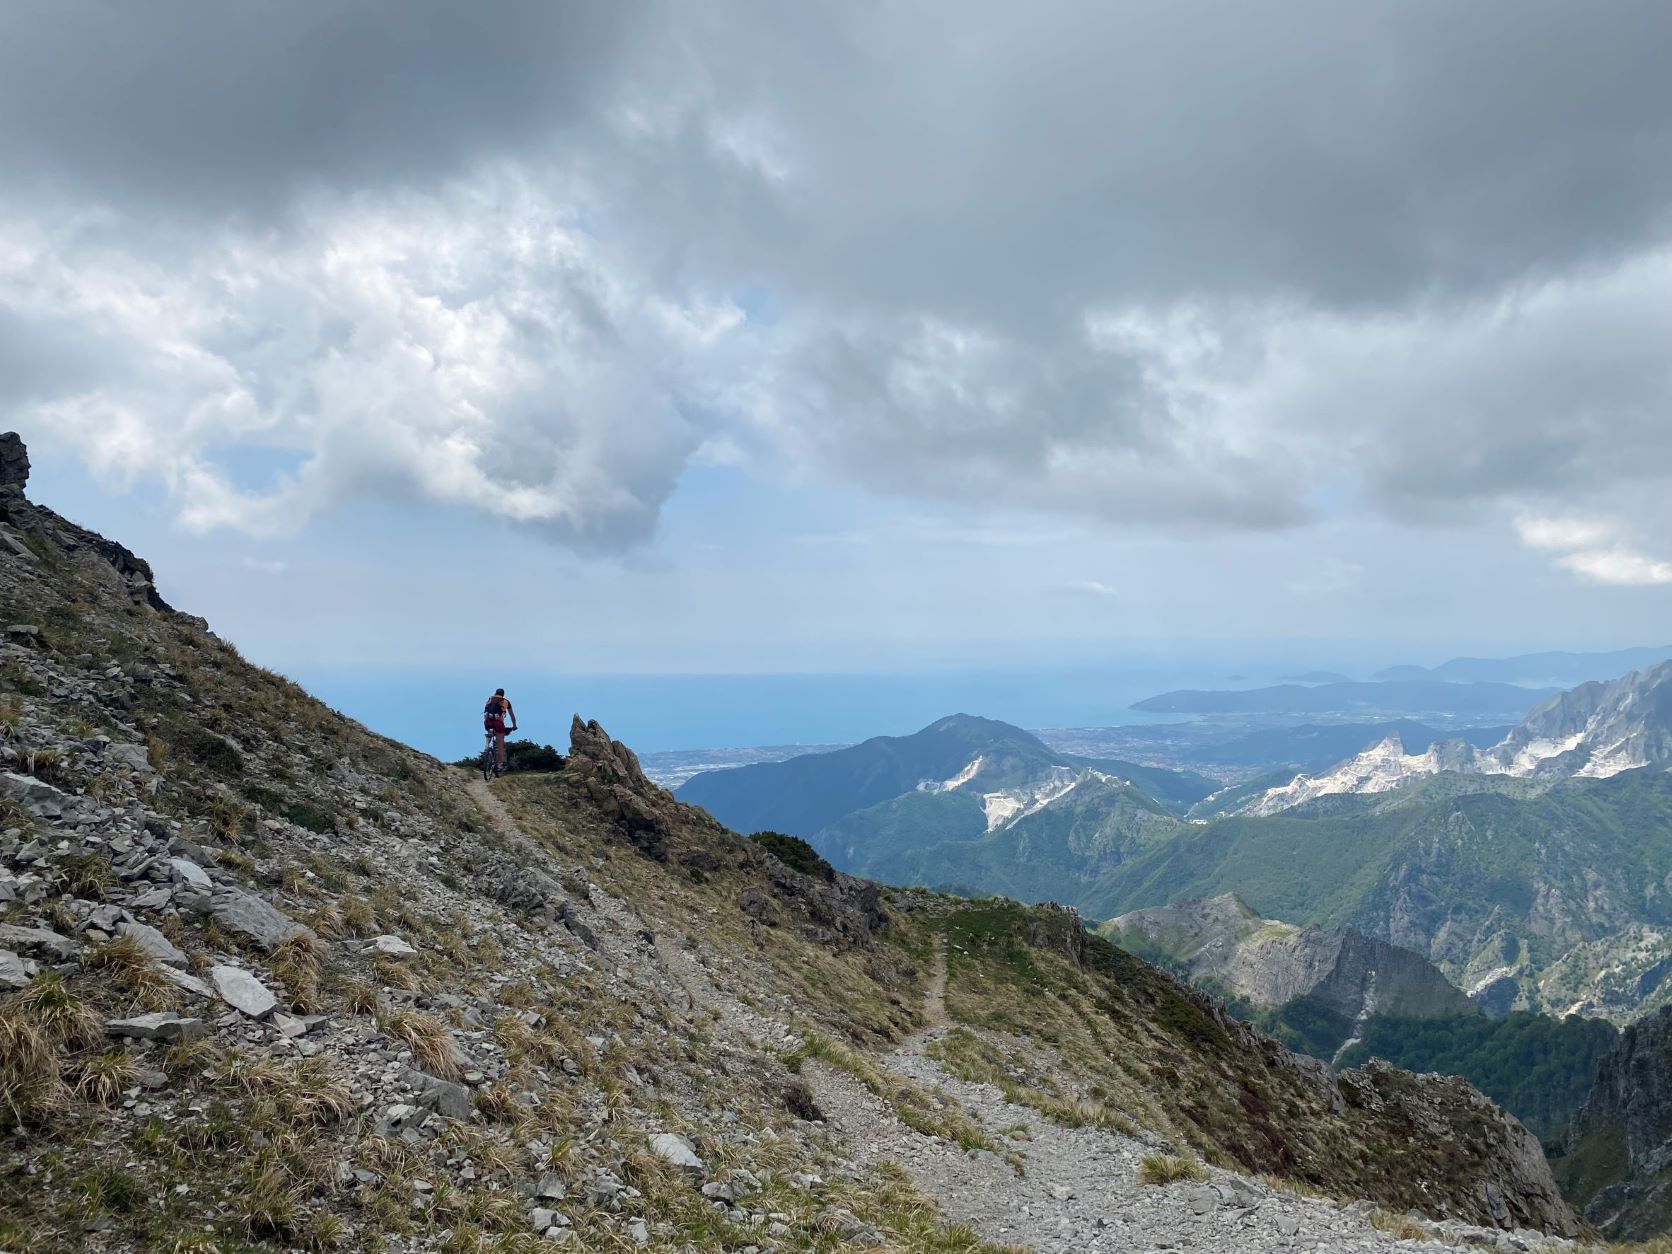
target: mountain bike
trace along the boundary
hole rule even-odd
[[[491,782],[496,776],[504,773],[506,768],[498,765],[494,732],[488,730],[485,734],[486,743],[481,758],[481,766],[485,782]]]

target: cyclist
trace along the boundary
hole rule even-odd
[[[484,728],[494,739],[498,772],[503,773],[506,766],[506,734],[517,730],[516,718],[512,704],[506,696],[504,688],[498,688],[486,703],[484,711]],[[508,717],[510,721],[509,729],[505,724]]]

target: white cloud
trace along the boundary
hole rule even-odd
[[[1517,532],[1528,547],[1554,554],[1557,565],[1592,582],[1615,586],[1639,587],[1672,584],[1672,563],[1645,554],[1619,541],[1620,525],[1604,519],[1577,516],[1553,517],[1526,515],[1516,520]]]
[[[1567,554],[1557,559],[1558,564],[1594,582],[1618,586],[1648,586],[1672,584],[1672,564],[1629,549],[1615,547],[1601,550],[1584,550]]]
[[[392,496],[469,508],[586,548],[617,548],[646,537],[706,428],[692,413],[709,395],[703,371],[726,358],[728,338],[748,334],[743,313],[726,301],[654,290],[575,223],[578,213],[509,173],[426,194],[315,203],[291,237],[212,236],[162,264],[145,260],[145,250],[106,250],[99,228],[7,223],[14,245],[0,263],[0,303],[28,321],[74,323],[88,337],[119,346],[121,367],[22,406],[23,423],[76,444],[95,470],[118,482],[151,475],[170,488],[181,520],[194,530],[228,527],[263,536],[289,531],[343,501]],[[223,470],[219,454],[243,445],[287,454],[265,483],[249,486]]]
[[[1059,591],[1068,595],[1096,599],[1106,599],[1120,597],[1120,591],[1116,587],[1101,581],[1089,580],[1076,581],[1062,586]]]

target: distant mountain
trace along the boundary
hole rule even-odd
[[[1386,715],[1390,716],[1440,714],[1496,719],[1521,717],[1532,706],[1555,693],[1555,689],[1536,690],[1503,683],[1451,684],[1428,679],[1399,682],[1290,684],[1247,690],[1178,690],[1151,697],[1134,704],[1133,709],[1153,713],[1205,714],[1253,713],[1274,714],[1318,713]]]
[[[1284,763],[1302,771],[1317,771],[1340,762],[1395,735],[1408,752],[1419,753],[1441,739],[1460,739],[1481,748],[1499,743],[1512,728],[1504,724],[1446,733],[1414,720],[1402,719],[1372,723],[1311,724],[1257,730],[1224,742],[1191,751],[1193,760],[1202,764],[1267,768]]]
[[[1422,955],[1497,1014],[1516,1008],[1596,1015],[1624,1022],[1672,997],[1672,773],[1649,767],[1604,779],[1538,780],[1440,775],[1383,794],[1329,796],[1272,817],[1234,817],[1203,825],[1187,825],[1173,838],[1137,850],[1071,899],[1085,913],[1104,918],[1180,900],[1236,892],[1260,914],[1321,927],[1349,926]]]
[[[1349,683],[1353,681],[1347,676],[1334,671],[1320,670],[1315,670],[1294,675],[1281,676],[1282,681],[1287,683],[1310,684],[1333,683]]]
[[[1026,792],[982,795],[979,773],[964,784],[910,793],[845,817],[811,838],[816,848],[836,866],[894,883],[1003,895],[1026,901],[1076,899],[1103,874],[1142,850],[1173,838],[1189,826],[1132,784],[1099,768],[1054,768]]]
[[[1665,662],[1607,683],[1591,682],[1557,695],[1535,708],[1497,744],[1483,749],[1463,740],[1432,742],[1422,753],[1410,752],[1396,731],[1374,746],[1321,774],[1301,774],[1287,783],[1246,799],[1238,812],[1250,814],[1273,814],[1325,795],[1385,792],[1417,778],[1448,772],[1530,778],[1605,777],[1639,767],[1672,763],[1672,662]]]
[[[1436,680],[1463,683],[1486,682],[1568,687],[1591,681],[1611,679],[1672,658],[1672,645],[1655,648],[1641,647],[1605,652],[1540,652],[1499,659],[1462,657],[1431,668],[1403,664],[1378,671],[1372,678],[1382,681]]]
[[[908,737],[877,737],[846,749],[696,775],[676,790],[680,800],[703,807],[723,823],[737,831],[776,830],[809,839],[846,816],[919,791],[959,792],[963,799],[991,794],[992,800],[977,800],[976,810],[1012,816],[1036,804],[1040,797],[1093,769],[1127,782],[1179,813],[1217,787],[1205,777],[1127,762],[1081,759],[1054,752],[1029,733],[1000,721],[959,714],[944,718]],[[935,806],[913,800],[906,809]]]

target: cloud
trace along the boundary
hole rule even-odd
[[[721,462],[785,481],[838,478],[884,494],[1189,532],[1299,528],[1335,510],[1442,526],[1527,505],[1556,518],[1620,490],[1672,480],[1672,163],[1672,81],[1663,73],[1660,5],[1628,0],[1601,13],[1553,0],[1460,13],[1436,0],[1138,7],[1077,4],[914,6],[483,3],[270,3],[230,16],[179,0],[134,7],[69,0],[18,6],[0,52],[0,395],[19,419],[71,444],[110,481],[159,480],[188,526],[275,534],[349,501],[394,498],[473,510],[583,549],[616,550],[645,541],[688,464]],[[228,474],[224,453],[249,446],[286,454],[263,484]]]
[[[1649,556],[1620,541],[1618,524],[1599,518],[1523,516],[1516,521],[1517,532],[1528,547],[1556,554],[1557,565],[1592,582],[1615,586],[1637,587],[1672,584],[1672,563]]]
[[[1098,600],[1120,597],[1120,590],[1112,585],[1096,580],[1082,580],[1063,585],[1057,591],[1068,596]]]

